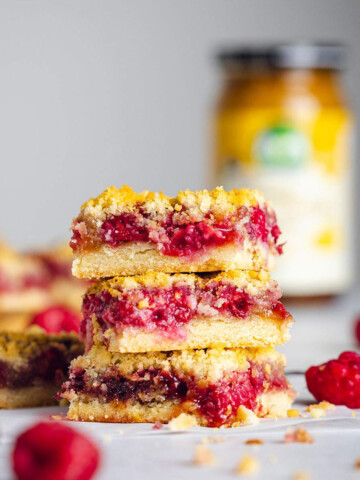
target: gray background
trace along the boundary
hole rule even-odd
[[[360,38],[360,0],[177,0],[99,1],[55,0],[33,1],[0,0],[0,146],[1,174],[0,178],[1,234],[10,242],[22,247],[45,243],[66,237],[72,216],[76,215],[82,201],[99,193],[108,185],[127,183],[137,189],[161,189],[170,194],[181,188],[200,188],[206,184],[206,166],[210,151],[209,128],[210,114],[219,84],[220,74],[211,58],[215,48],[223,44],[302,39],[340,40],[352,46],[350,68],[346,80],[354,107],[359,110]]]

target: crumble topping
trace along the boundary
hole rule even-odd
[[[186,274],[172,274],[150,271],[142,275],[123,277],[116,277],[94,283],[88,290],[87,294],[95,294],[108,289],[113,296],[118,296],[120,291],[127,290],[131,290],[143,287],[157,287],[161,288],[168,287],[175,285],[199,285],[200,288],[204,289],[208,283],[221,283],[225,282],[233,284],[238,287],[243,288],[245,287],[249,294],[255,294],[260,290],[270,289],[276,292],[277,298],[280,298],[281,292],[276,281],[272,279],[269,273],[264,271],[254,271],[230,270],[230,271],[211,274],[203,274],[201,275],[192,273]]]
[[[144,191],[140,193],[135,192],[129,187],[124,185],[119,189],[113,186],[108,188],[96,198],[92,198],[87,202],[82,205],[81,210],[89,213],[98,214],[103,211],[105,211],[115,214],[124,211],[132,211],[139,205],[145,206],[145,211],[149,213],[152,212],[181,211],[184,207],[189,210],[193,216],[206,213],[211,208],[215,210],[220,210],[233,211],[235,207],[243,205],[253,206],[264,202],[262,194],[256,190],[243,189],[239,190],[235,189],[229,192],[225,192],[223,187],[218,187],[211,191],[206,190],[191,192],[190,190],[180,191],[176,197],[168,197],[161,192],[157,193],[148,191]]]

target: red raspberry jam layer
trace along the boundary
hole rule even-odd
[[[61,384],[67,377],[67,373],[70,362],[76,355],[76,353],[71,355],[63,350],[58,349],[54,347],[50,347],[42,351],[39,355],[29,358],[27,362],[19,367],[14,367],[13,363],[0,360],[0,388],[6,387],[9,388],[20,388],[32,385],[38,381],[55,384]],[[81,353],[79,350],[77,353]]]
[[[84,369],[77,368],[70,371],[70,380],[63,385],[62,392],[73,391],[78,395],[82,394],[97,398],[102,402],[110,402],[114,400],[139,402],[144,403],[143,397],[147,398],[145,402],[171,400],[180,400],[180,403],[190,401],[196,408],[201,416],[206,418],[208,426],[215,427],[228,424],[235,420],[238,407],[242,405],[252,410],[258,410],[259,406],[257,396],[266,390],[282,390],[290,388],[281,367],[275,365],[270,374],[266,373],[263,364],[251,364],[249,370],[242,372],[233,371],[214,384],[202,386],[193,378],[186,375],[178,375],[173,372],[162,371],[157,369],[152,369],[136,372],[128,378],[122,376],[114,369],[110,369],[107,373],[97,376],[97,382],[93,383],[93,377],[89,376]]]
[[[185,286],[173,286],[169,288],[141,288],[123,291],[120,296],[112,296],[108,290],[104,290],[96,294],[86,294],[83,303],[83,317],[81,329],[83,335],[91,324],[92,314],[96,317],[98,323],[105,330],[113,328],[117,331],[130,327],[148,332],[156,331],[169,338],[180,339],[185,339],[185,332],[184,325],[191,321],[195,316],[211,317],[219,314],[232,318],[243,319],[249,316],[254,310],[258,310],[267,315],[274,314],[283,319],[287,318],[289,314],[278,300],[280,291],[264,291],[257,297],[251,296],[245,291],[230,283],[209,282],[204,288]]]
[[[201,222],[176,224],[174,213],[169,214],[165,222],[161,224],[149,221],[145,213],[134,214],[126,213],[111,217],[105,220],[97,233],[100,242],[116,247],[127,242],[150,242],[156,244],[159,251],[164,255],[177,257],[190,256],[200,252],[207,248],[217,247],[232,243],[242,244],[243,238],[247,237],[255,241],[259,240],[268,245],[274,245],[278,252],[281,253],[282,246],[276,246],[280,232],[275,216],[258,207],[240,207],[235,214],[218,222],[214,221],[209,213]],[[84,248],[91,243],[84,225],[77,223],[74,227],[70,246],[75,250]]]

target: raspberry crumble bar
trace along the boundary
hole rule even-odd
[[[84,347],[75,334],[59,334],[49,335],[37,328],[32,328],[24,332],[0,333],[0,407],[9,409],[51,405],[56,403],[54,396],[58,391],[61,385],[67,377],[67,373],[70,362],[84,351]]]
[[[111,353],[101,346],[94,346],[87,354],[76,359],[71,364],[68,381],[64,383],[59,397],[70,400],[68,418],[72,420],[111,422],[167,422],[183,413],[194,415],[199,425],[213,427],[237,425],[243,408],[249,409],[259,417],[272,417],[285,416],[295,396],[294,391],[284,375],[284,357],[271,348],[257,349],[216,349],[130,354]]]
[[[215,274],[167,274],[150,271],[141,276],[127,277],[117,277],[94,284],[88,291],[83,300],[83,318],[81,326],[82,336],[88,349],[94,344],[105,344],[108,351],[125,353],[213,347],[219,345],[226,347],[253,347],[278,345],[287,341],[293,319],[280,302],[281,292],[277,284],[267,272],[241,271],[232,271]]]
[[[142,274],[150,269],[167,273],[188,272],[204,272],[237,269],[260,270],[271,270],[274,265],[275,256],[281,253],[282,246],[277,243],[280,232],[271,203],[266,202],[259,191],[244,189],[225,192],[221,186],[210,192],[206,190],[192,192],[187,190],[172,198],[159,193],[148,192],[136,193],[125,185],[120,189],[109,187],[100,196],[91,199],[83,205],[80,213],[73,223],[73,234],[70,244],[74,251],[73,274],[81,278],[103,278],[116,276]]]

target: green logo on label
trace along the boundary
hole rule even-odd
[[[259,137],[256,143],[256,153],[259,160],[264,166],[274,167],[297,168],[303,166],[308,157],[310,148],[308,140],[302,132],[290,126],[281,124],[273,127],[263,132]]]

